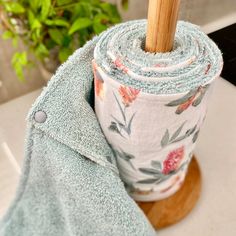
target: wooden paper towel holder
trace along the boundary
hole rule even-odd
[[[173,195],[163,200],[152,202],[136,202],[143,211],[156,230],[162,228],[175,224],[188,215],[195,206],[200,195],[201,189],[201,174],[199,166],[195,157],[194,156],[191,162],[184,182],[181,188]],[[147,31],[145,49],[147,51],[155,53],[160,52],[168,52],[172,50],[178,15],[180,0],[149,0],[148,19]]]

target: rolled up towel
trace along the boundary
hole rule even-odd
[[[214,79],[218,77],[222,69],[222,56],[217,46],[202,32],[198,26],[185,22],[178,22],[173,49],[170,53],[151,53],[143,51],[145,46],[146,20],[137,20],[117,25],[103,33],[95,47],[93,65],[95,81],[95,111],[102,129],[116,156],[121,177],[125,183],[128,191],[135,200],[144,201],[151,201],[165,198],[176,192],[180,187],[184,180],[189,163],[191,159],[200,128],[205,118],[207,107],[207,102]]]

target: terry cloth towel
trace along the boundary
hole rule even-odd
[[[93,235],[98,236],[133,235],[142,236],[156,235],[154,230],[140,209],[128,195],[122,182],[119,178],[114,155],[101,130],[93,109],[93,84],[92,61],[94,48],[99,38],[98,36],[73,54],[58,70],[33,106],[28,116],[28,132],[23,173],[15,199],[7,213],[0,223],[0,236],[88,236]]]
[[[178,21],[173,50],[168,53],[148,53],[143,50],[146,30],[146,20],[138,20],[117,25],[103,34],[95,47],[93,64],[95,80],[95,105],[96,113],[106,138],[113,148],[116,155],[121,177],[126,184],[130,195],[137,201],[151,201],[165,198],[176,192],[182,185],[187,171],[201,126],[205,118],[208,98],[211,92],[212,83],[220,74],[222,67],[222,59],[221,52],[212,40],[200,30],[198,26],[185,22]]]

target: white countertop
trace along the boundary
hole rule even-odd
[[[158,232],[158,236],[183,236],[187,235],[196,236],[209,236],[236,235],[236,87],[221,78],[216,83],[210,103],[207,118],[201,131],[197,146],[195,153],[199,161],[202,170],[203,182],[201,197],[197,205],[194,209],[184,220],[173,226]],[[22,163],[25,132],[25,118],[31,104],[41,91],[38,90],[29,94],[4,104],[0,106],[0,197],[0,216],[5,211],[12,197],[16,187],[19,176],[20,169],[19,167]]]

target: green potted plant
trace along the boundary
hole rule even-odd
[[[35,64],[34,58],[38,58],[40,68],[45,72],[53,73],[60,63],[63,63],[74,50],[84,45],[86,41],[90,39],[95,35],[100,33],[110,26],[121,21],[121,18],[116,5],[100,0],[20,0],[16,1],[12,0],[0,0],[0,18],[3,31],[2,37],[5,39],[11,39],[13,44],[17,49],[12,58],[12,65],[18,77],[21,81],[25,81],[24,74],[25,68]],[[18,46],[19,42],[23,42],[25,50],[20,50]],[[122,0],[123,8],[127,8],[127,0]],[[29,55],[34,55],[33,57]]]

